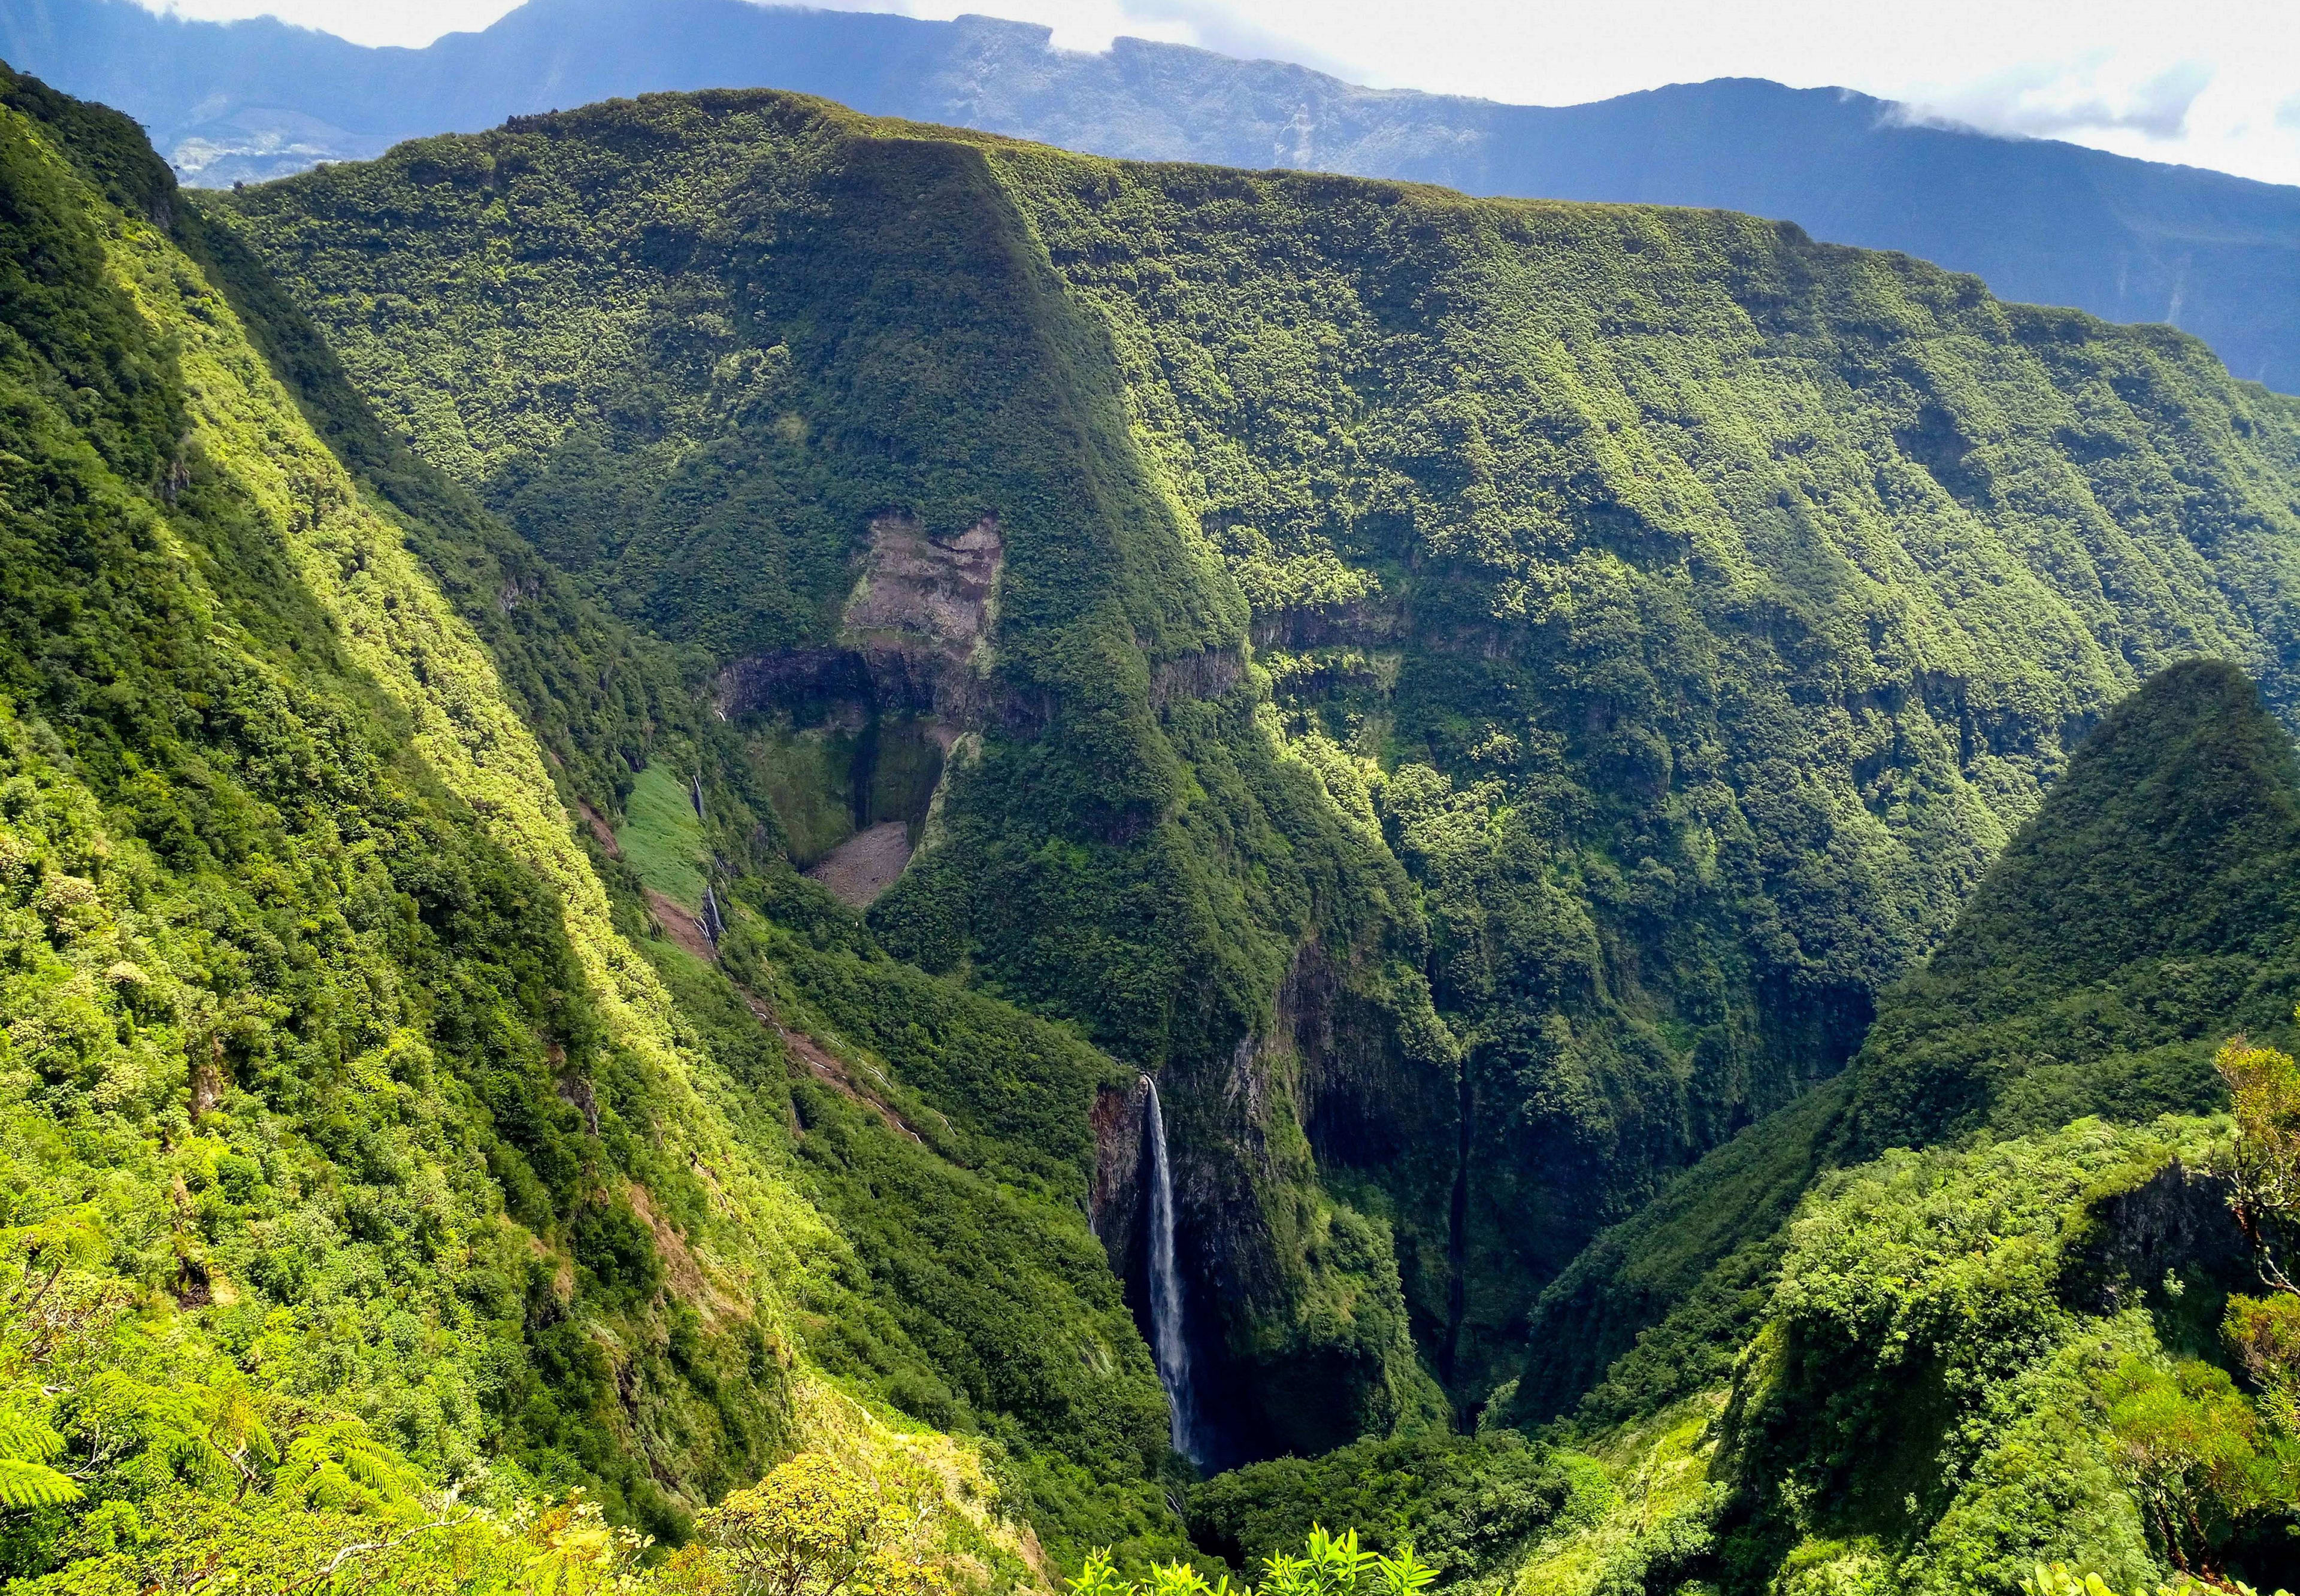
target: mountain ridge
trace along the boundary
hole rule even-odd
[[[1985,277],[2000,298],[2083,307],[2115,321],[2173,320],[2207,338],[2239,377],[2300,389],[2300,340],[2280,309],[2300,296],[2300,189],[2134,160],[2047,140],[2012,140],[1896,118],[1886,103],[1837,89],[1793,90],[1748,79],[1672,86],[1580,106],[1535,107],[1349,85],[1312,70],[1125,38],[1102,56],[1051,52],[1045,28],[971,16],[945,24],[878,14],[762,8],[737,0],[676,0],[636,15],[625,0],[534,0],[479,33],[452,35],[422,50],[368,50],[269,21],[221,25],[160,19],[123,0],[12,0],[0,10],[0,54],[143,118],[164,146],[213,183],[275,174],[321,160],[372,157],[402,137],[490,126],[505,116],[639,92],[759,86],[812,92],[876,114],[984,128],[1098,154],[1260,168],[1275,165],[1436,182],[1473,193],[1721,207],[1795,220],[1819,238],[1904,252]]]

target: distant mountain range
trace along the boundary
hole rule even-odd
[[[1440,183],[1478,194],[1713,206],[1793,220],[1821,239],[1902,251],[1983,277],[1999,298],[2081,307],[2114,321],[2168,321],[2207,341],[2237,376],[2300,391],[2300,189],[2052,143],[1918,124],[1899,106],[1844,90],[1794,90],[1760,79],[1718,79],[1556,109],[1358,87],[1304,68],[1125,38],[1103,55],[1054,51],[1046,28],[977,17],[935,23],[889,15],[762,7],[738,0],[533,0],[481,33],[450,35],[421,50],[365,47],[268,20],[220,25],[159,17],[126,0],[0,0],[0,56],[69,90],[130,111],[187,181],[212,187],[282,175],[323,161],[368,158],[407,137],[483,129],[510,116],[656,90],[769,86],[821,95],[869,112],[987,129],[1112,156],[1318,170]]]

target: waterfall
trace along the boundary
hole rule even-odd
[[[1203,1446],[1197,1433],[1188,1347],[1184,1334],[1181,1288],[1175,1259],[1175,1217],[1171,1168],[1162,1110],[1155,1083],[1146,1076],[1146,1125],[1149,1153],[1149,1298],[1154,1359],[1170,1402],[1171,1443],[1175,1451],[1203,1464]]]

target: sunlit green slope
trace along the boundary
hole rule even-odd
[[[137,1588],[191,1559],[304,1582],[382,1492],[460,1490],[475,1502],[585,1487],[622,1521],[676,1540],[695,1510],[798,1446],[920,1469],[946,1500],[945,1552],[976,1579],[1033,1581],[1091,1546],[1179,1547],[1162,1490],[1166,1418],[1154,1373],[1083,1214],[1091,1144],[1039,1134],[1033,1115],[1081,1126],[1100,1085],[1131,1076],[1068,1034],[889,963],[821,894],[779,877],[845,943],[810,943],[730,903],[723,970],[662,941],[605,825],[642,761],[702,761],[711,719],[661,648],[593,610],[456,490],[388,441],[253,264],[190,216],[131,123],[9,76],[0,100],[0,1406],[55,1432],[81,1500],[9,1513],[0,1542],[5,1573]],[[774,852],[771,814],[712,764],[710,846],[725,859]],[[794,1086],[800,1048],[830,1073]],[[900,1070],[876,1102],[851,1083]]]

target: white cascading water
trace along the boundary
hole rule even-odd
[[[1146,1077],[1146,1119],[1150,1157],[1149,1295],[1154,1359],[1170,1401],[1171,1443],[1175,1451],[1203,1464],[1190,1379],[1190,1359],[1183,1327],[1182,1297],[1175,1255],[1175,1218],[1171,1168],[1160,1101],[1154,1082]]]

